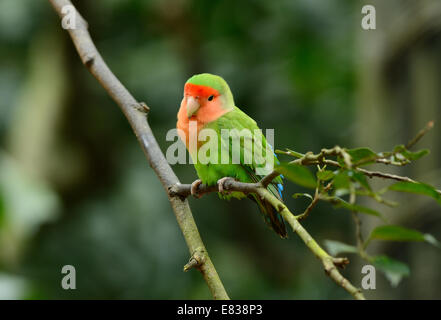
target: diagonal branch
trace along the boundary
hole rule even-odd
[[[257,183],[242,183],[231,178],[223,181],[223,189],[229,191],[239,191],[247,194],[254,193],[270,202],[273,207],[278,211],[289,224],[293,230],[302,240],[305,244],[322,263],[328,276],[352,295],[355,299],[364,300],[364,296],[359,289],[353,286],[347,279],[342,276],[336,266],[342,267],[349,262],[344,258],[335,258],[330,255],[324,250],[318,244],[300,223],[299,218],[303,215],[295,216],[286,206],[286,205],[270,193],[262,183],[266,178]],[[170,190],[170,195],[178,195],[184,198],[191,194],[191,184],[175,184]],[[200,194],[219,191],[218,186],[208,186],[201,184],[198,188],[198,194]],[[274,172],[269,175],[274,176]]]
[[[172,207],[192,257],[185,268],[195,267],[201,272],[212,294],[215,299],[229,299],[223,285],[205,248],[192,215],[188,202],[180,197],[171,196],[168,191],[170,187],[180,182],[166,160],[155,138],[147,121],[147,113],[149,109],[144,103],[139,103],[120,82],[106,64],[97,50],[89,34],[87,23],[73,6],[69,0],[49,0],[59,16],[63,18],[63,7],[69,6],[75,10],[76,26],[68,31],[83,63],[118,105],[128,120],[150,165],[157,175],[169,198]]]
[[[406,149],[409,149],[413,147],[424,135],[434,127],[434,121],[429,121],[426,126],[417,133],[417,135],[406,144]]]

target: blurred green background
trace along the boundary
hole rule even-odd
[[[230,83],[237,104],[263,128],[275,128],[275,148],[288,148],[301,152],[339,145],[347,147],[368,146],[377,151],[387,150],[409,139],[430,120],[440,120],[441,86],[441,5],[440,0],[424,1],[279,0],[222,0],[117,0],[73,2],[88,22],[97,47],[112,70],[139,101],[146,101],[151,108],[149,121],[163,152],[170,143],[165,140],[166,131],[174,127],[185,80],[195,73],[208,72],[222,75]],[[127,122],[115,104],[84,67],[48,1],[22,0],[0,0],[0,299],[90,299],[210,299],[210,293],[198,271],[183,273],[183,265],[188,261],[189,253],[164,191],[147,162]],[[222,201],[212,194],[197,200],[189,200],[202,237],[230,296],[237,299],[349,299],[349,295],[325,276],[321,265],[294,234],[282,241],[265,226],[252,201]],[[441,257],[439,249],[422,243],[378,243],[370,248],[371,252],[387,254],[410,265],[411,275],[394,288],[382,274],[377,273],[377,290],[365,291],[367,298],[441,299]],[[422,197],[391,194],[402,205],[392,210],[366,202],[387,215],[391,222],[430,233],[441,240],[441,211],[435,201]],[[354,229],[349,213],[321,203],[303,224],[322,245],[326,238],[354,244]],[[406,168],[386,170],[408,175],[439,187],[441,183],[441,121],[419,146],[431,148],[431,155]],[[375,5],[377,13],[377,30],[365,31],[361,28],[361,7],[367,3]],[[357,286],[361,286],[363,260],[350,255],[351,263],[343,273]],[[70,264],[76,267],[77,290],[62,290],[61,267]],[[287,204],[298,214],[309,202],[290,196],[304,189],[288,183],[285,194]],[[175,165],[175,170],[181,181],[188,183],[197,178],[192,165]],[[367,234],[379,221],[363,217],[363,230]]]

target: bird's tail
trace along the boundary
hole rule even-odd
[[[282,217],[278,211],[265,199],[261,199],[256,195],[253,194],[249,196],[257,203],[267,225],[271,228],[282,238],[287,238],[287,233],[284,221]]]

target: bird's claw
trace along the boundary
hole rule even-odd
[[[198,193],[198,189],[201,184],[202,184],[202,180],[198,179],[191,184],[191,195],[198,199],[202,197],[202,195]]]
[[[229,177],[225,177],[220,179],[217,181],[218,188],[218,191],[221,193],[225,193],[229,194],[230,192],[225,190],[224,183],[229,180],[234,178]]]

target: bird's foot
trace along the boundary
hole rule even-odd
[[[225,182],[234,178],[229,177],[225,177],[223,178],[222,178],[217,181],[218,189],[219,192],[222,193],[230,194],[231,193],[230,191],[226,191],[226,189],[224,185]]]
[[[202,197],[202,195],[198,193],[198,189],[201,184],[202,184],[202,180],[198,179],[191,184],[191,195],[198,199]]]

